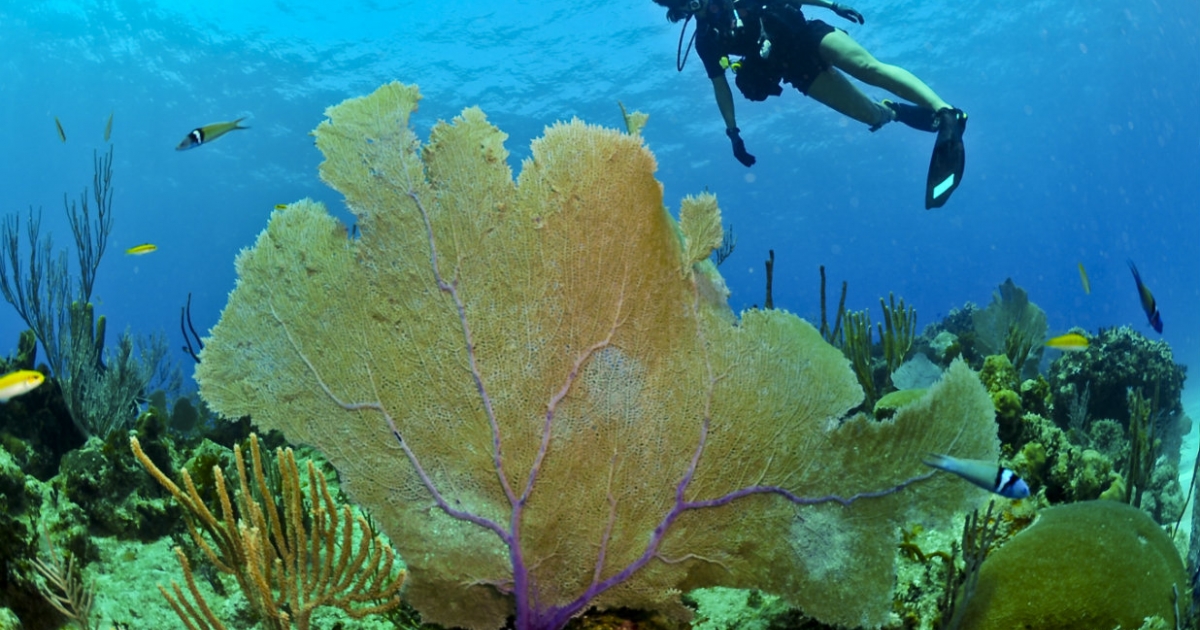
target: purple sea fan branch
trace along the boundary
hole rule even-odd
[[[713,499],[688,501],[685,495],[698,466],[707,443],[710,419],[706,417],[701,424],[699,439],[686,471],[676,486],[675,503],[654,530],[642,554],[620,571],[602,580],[598,579],[605,561],[616,505],[610,489],[610,519],[605,529],[593,574],[593,582],[586,591],[568,604],[543,610],[533,600],[529,571],[520,552],[519,529],[511,533],[495,521],[451,506],[441,493],[403,437],[390,413],[379,402],[350,402],[342,400],[327,384],[315,366],[303,351],[285,323],[272,306],[271,313],[284,332],[290,344],[306,366],[322,391],[334,404],[347,411],[373,410],[383,417],[422,483],[434,499],[438,508],[451,517],[477,525],[495,533],[509,549],[513,565],[513,586],[510,591],[516,600],[518,630],[556,629],[584,610],[589,603],[608,590],[626,581],[654,559],[670,562],[659,554],[661,543],[675,521],[686,511],[718,507],[755,494],[777,494],[796,504],[811,505],[833,502],[848,506],[858,500],[886,496],[932,476],[928,473],[911,478],[889,488],[842,497],[834,495],[808,498],[778,486],[760,485],[744,487]],[[519,502],[513,510],[514,527],[522,512]],[[689,558],[700,558],[689,553]]]
[[[704,399],[704,413],[697,442],[686,470],[676,485],[674,504],[655,528],[641,555],[617,572],[604,579],[600,579],[615,518],[616,506],[611,490],[611,468],[608,494],[610,513],[593,573],[593,581],[585,591],[569,604],[540,611],[537,607],[527,615],[518,601],[518,630],[539,630],[560,628],[602,594],[628,580],[654,559],[670,562],[658,552],[662,542],[676,520],[687,511],[719,507],[756,494],[776,494],[797,505],[815,505],[834,502],[846,507],[861,499],[877,498],[896,493],[915,483],[931,478],[934,472],[917,475],[885,489],[857,493],[848,497],[829,495],[814,497],[803,497],[781,486],[769,485],[754,485],[741,488],[712,499],[692,501],[685,499],[708,444],[711,423],[712,401],[716,384],[726,375],[715,376],[711,358],[706,350],[703,355],[708,382]],[[694,284],[692,310],[697,319],[701,319],[699,294]],[[702,325],[695,330],[701,339],[700,348],[709,348]],[[687,554],[686,558],[701,559],[696,554]]]
[[[430,215],[410,180],[404,191],[414,204],[421,216],[430,250],[430,266],[440,290],[450,295],[455,305],[465,343],[471,375],[488,420],[492,434],[493,460],[497,476],[511,507],[509,531],[505,532],[494,522],[464,511],[460,517],[449,511],[444,499],[437,499],[441,508],[457,518],[474,522],[477,518],[493,525],[508,548],[512,566],[513,591],[517,604],[517,626],[522,629],[523,610],[529,607],[524,601],[530,596],[529,576],[520,542],[523,505],[532,488],[538,467],[548,445],[549,431],[553,416],[553,407],[547,411],[543,441],[535,466],[531,469],[527,489],[519,499],[513,490],[504,468],[501,432],[492,401],[479,369],[474,343],[464,304],[458,292],[457,283],[447,282],[441,274],[436,240]],[[389,415],[387,422],[416,467],[416,459],[400,436]],[[418,469],[418,473],[428,488],[434,488],[423,470]]]
[[[430,265],[439,289],[451,296],[455,306],[466,345],[468,362],[473,380],[482,403],[492,431],[493,459],[498,479],[511,505],[516,506],[519,501],[513,490],[504,471],[501,434],[492,401],[488,395],[478,365],[473,338],[466,314],[466,308],[457,290],[457,280],[448,283],[441,273],[436,241],[430,216],[410,180],[405,187],[405,193],[415,205],[421,216],[430,250]]]
[[[611,493],[611,479],[609,487],[610,516],[604,535],[604,542],[598,555],[592,582],[586,591],[572,602],[560,608],[549,610],[539,624],[530,627],[555,629],[565,625],[568,620],[580,612],[593,600],[606,591],[627,580],[652,560],[658,556],[658,550],[669,528],[682,513],[690,508],[684,497],[690,485],[706,446],[710,427],[713,392],[717,381],[709,354],[706,350],[703,355],[708,384],[704,399],[704,411],[697,443],[694,449],[687,469],[676,486],[674,506],[659,523],[641,555],[620,571],[603,580],[599,579],[605,558],[615,512],[615,505]],[[693,283],[691,309],[694,317],[700,319],[700,297],[697,287]],[[707,348],[702,327],[697,327],[696,332],[701,338],[701,348]],[[525,630],[526,626],[517,625],[520,630]]]
[[[723,506],[737,499],[757,494],[777,494],[796,504],[803,505],[817,505],[825,503],[838,503],[846,507],[861,499],[879,498],[893,494],[916,483],[932,478],[937,471],[931,471],[902,481],[896,485],[877,491],[857,493],[848,497],[829,495],[817,497],[802,497],[780,486],[760,485],[744,487],[717,498],[699,501],[686,502],[680,505],[685,510],[709,508]]]
[[[620,324],[619,320],[613,324],[605,338],[592,345],[577,357],[562,386],[551,398],[547,406],[541,440],[535,460],[528,477],[526,487],[521,496],[520,502],[523,506],[528,500],[534,488],[538,474],[548,451],[554,415],[558,405],[566,396],[577,379],[581,369],[588,359],[598,351],[610,345],[614,334]],[[620,313],[623,300],[623,295],[614,312]]]
[[[465,305],[459,295],[456,282],[447,282],[441,274],[437,245],[430,214],[410,181],[405,192],[420,214],[430,249],[430,265],[439,289],[451,296],[458,314],[471,372],[479,398],[484,407],[493,434],[493,459],[497,474],[512,508],[509,533],[501,537],[508,546],[513,569],[513,592],[517,601],[517,628],[525,628],[528,622],[526,612],[539,609],[537,602],[530,602],[534,595],[529,568],[526,563],[520,542],[524,508],[534,490],[539,472],[548,453],[556,408],[566,396],[578,378],[582,367],[599,351],[611,345],[614,335],[623,322],[624,282],[614,309],[614,319],[605,337],[591,345],[577,356],[560,389],[554,393],[547,405],[539,447],[529,471],[525,488],[518,498],[510,486],[504,468],[502,452],[502,438],[493,403],[480,372]],[[612,515],[603,538],[595,570],[596,577],[601,571],[615,513],[615,505],[611,505]],[[389,416],[388,421],[398,439],[399,434]],[[626,262],[625,277],[630,273]],[[402,440],[406,453],[410,452]],[[422,479],[427,478],[421,470]],[[562,619],[569,619],[574,613]]]
[[[454,518],[472,523],[495,533],[507,546],[512,547],[512,537],[501,525],[490,519],[454,508],[445,499],[403,437],[394,419],[380,402],[345,402],[330,388],[314,365],[301,348],[286,324],[280,317],[272,304],[270,308],[272,315],[286,336],[293,349],[307,367],[323,393],[336,405],[346,411],[355,411],[370,410],[381,414],[424,486],[434,499],[439,509]]]
[[[784,488],[776,486],[748,486],[710,500],[684,501],[683,496],[695,473],[695,469],[707,439],[709,419],[703,421],[701,441],[696,450],[691,465],[677,486],[676,503],[655,529],[643,554],[619,572],[602,581],[595,581],[586,591],[570,604],[546,611],[536,623],[518,628],[540,629],[562,627],[569,619],[578,614],[593,600],[606,591],[624,582],[654,559],[670,563],[683,560],[669,560],[661,556],[658,551],[663,539],[675,521],[686,511],[718,507],[755,494],[777,494],[796,504],[811,505],[834,502],[846,507],[861,499],[877,498],[896,493],[914,484],[931,478],[935,473],[931,472],[907,479],[891,487],[877,491],[857,493],[848,497],[829,495],[818,497],[802,497]],[[683,559],[701,559],[726,566],[721,562],[702,558],[694,554],[689,554]],[[597,565],[597,576],[603,561],[603,550]]]
[[[593,572],[592,584],[600,582],[603,567],[606,559],[607,551],[617,514],[617,502],[612,491],[613,480],[616,464],[617,454],[613,453],[610,463],[606,496],[609,506],[609,514],[602,537]]]

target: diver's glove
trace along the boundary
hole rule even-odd
[[[745,166],[750,167],[756,163],[756,158],[746,151],[744,140],[740,136],[740,129],[736,127],[726,130],[726,135],[730,138],[735,158]]]
[[[837,14],[837,15],[852,22],[860,24],[864,24],[864,19],[861,13],[852,8],[835,2],[829,8]]]

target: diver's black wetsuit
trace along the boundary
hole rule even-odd
[[[734,5],[737,16],[741,18],[741,27],[724,22],[733,18],[724,14],[716,19],[698,20],[695,47],[710,79],[725,72],[720,63],[721,58],[728,55],[745,56],[739,75],[747,73],[752,76],[738,78],[738,86],[751,100],[762,100],[767,95],[760,92],[757,98],[745,86],[766,82],[777,86],[770,94],[781,94],[778,84],[781,78],[805,94],[819,73],[831,67],[819,56],[820,41],[836,28],[822,21],[804,19],[799,5],[780,0],[738,0]],[[764,35],[771,45],[765,59],[760,54],[763,48]]]

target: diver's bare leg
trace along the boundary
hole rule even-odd
[[[826,62],[863,82],[886,90],[905,100],[935,111],[952,106],[943,100],[926,84],[910,72],[900,67],[883,63],[874,58],[870,53],[847,34],[841,31],[834,31],[822,38],[819,50],[822,57]]]
[[[837,111],[856,120],[872,126],[881,124],[881,106],[868,97],[835,68],[830,68],[818,74],[809,87],[808,96]]]

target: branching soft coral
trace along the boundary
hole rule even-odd
[[[433,623],[471,628],[497,628],[512,613],[520,630],[558,628],[589,606],[657,609],[684,617],[679,591],[710,585],[753,586],[782,595],[832,624],[879,626],[890,614],[898,524],[902,519],[936,519],[970,504],[977,491],[957,480],[932,477],[919,458],[929,450],[982,459],[998,454],[990,399],[972,372],[959,362],[923,397],[884,422],[846,415],[863,397],[845,358],[810,325],[783,311],[749,311],[737,321],[725,303],[725,285],[707,256],[721,242],[720,216],[711,194],[684,200],[679,224],[665,210],[653,158],[638,137],[573,122],[548,128],[514,182],[500,132],[476,108],[436,127],[423,147],[408,126],[418,98],[415,88],[393,84],[330,109],[314,135],[326,157],[320,175],[345,195],[363,234],[356,241],[318,204],[302,201],[276,213],[255,246],[238,257],[239,284],[204,350],[197,373],[204,398],[225,416],[252,415],[255,423],[321,449],[342,474],[348,490],[400,546],[411,576],[406,596]]]

